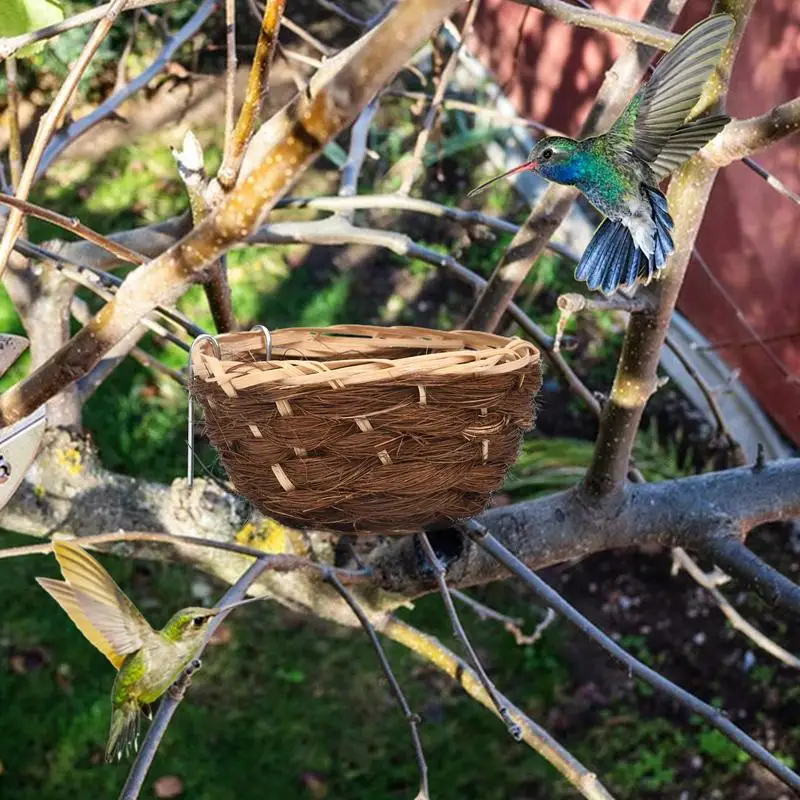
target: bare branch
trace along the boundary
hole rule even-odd
[[[421,164],[430,135],[439,113],[440,107],[459,60],[459,56],[472,29],[480,4],[480,0],[470,0],[470,4],[460,32],[458,44],[450,56],[440,76],[436,90],[423,122],[422,127],[417,137],[411,158],[405,170],[398,193],[402,195],[408,195],[414,183],[417,171]]]
[[[10,57],[20,49],[28,45],[51,38],[69,30],[101,20],[111,8],[112,3],[105,3],[74,15],[59,22],[27,33],[12,37],[0,37],[0,60]],[[129,0],[124,10],[131,10],[143,8],[154,5],[164,5],[175,2],[177,0]]]
[[[163,737],[169,724],[185,694],[190,682],[191,675],[200,667],[199,660],[215,631],[227,615],[224,610],[213,617],[209,623],[201,645],[193,661],[163,697],[129,773],[128,777],[120,795],[120,800],[134,800],[138,798],[148,772]],[[244,598],[251,586],[269,566],[269,556],[261,555],[223,596],[218,605],[221,609]]]
[[[673,573],[683,569],[701,586],[708,592],[734,629],[746,636],[760,648],[785,664],[796,669],[800,669],[800,659],[790,653],[764,634],[759,629],[743,618],[717,587],[717,583],[711,575],[706,574],[688,554],[681,548],[674,548],[672,552],[674,568]]]
[[[195,35],[218,6],[220,0],[204,0],[195,12],[179,31],[167,40],[155,60],[141,73],[119,90],[111,95],[93,111],[61,129],[55,134],[45,150],[35,176],[35,180],[40,177],[68,146],[100,122],[114,113],[124,102],[143,88],[171,62],[179,48]]]
[[[427,560],[432,569],[449,618],[456,638],[462,645],[468,654],[468,658],[484,690],[493,704],[498,715],[513,738],[519,742],[522,738],[522,727],[513,720],[506,705],[502,702],[498,691],[484,669],[460,621],[448,588],[445,576],[446,570],[432,546],[426,533],[422,532],[418,537]]]
[[[19,103],[18,72],[16,59],[12,56],[7,59],[6,66],[9,137],[8,154],[11,182],[12,187],[16,188],[20,183],[22,172],[22,152],[19,115]]]
[[[80,55],[72,66],[50,107],[41,120],[21,177],[16,187],[16,195],[23,200],[28,198],[35,179],[38,166],[45,152],[45,148],[61,118],[62,113],[71,100],[80,80],[96,52],[109,32],[117,16],[125,7],[130,0],[113,0],[100,22],[90,36]],[[0,245],[0,275],[5,268],[23,219],[22,213],[13,208],[6,222]]]
[[[391,616],[381,629],[381,633],[408,648],[458,682],[471,697],[497,715],[498,711],[470,666],[446,647],[438,640]],[[588,800],[614,800],[595,775],[588,770],[551,736],[505,697],[500,695],[501,702],[507,707],[512,718],[522,729],[522,740],[549,762]]]
[[[229,191],[236,183],[247,146],[254,132],[268,88],[270,68],[276,45],[286,0],[266,0],[263,18],[249,77],[245,99],[236,126],[231,135],[227,137],[224,158],[216,179],[224,191]]]
[[[697,542],[695,548],[708,555],[728,574],[741,580],[769,603],[774,606],[787,609],[800,614],[800,586],[794,583],[757,556],[736,535],[707,536],[703,542]]]
[[[372,33],[337,74],[310,99],[298,96],[293,106],[294,123],[258,166],[224,198],[216,211],[167,252],[130,274],[113,300],[52,359],[0,397],[0,422],[6,425],[28,414],[61,387],[86,374],[107,351],[157,305],[172,305],[191,283],[201,278],[206,266],[256,229],[268,211],[331,137],[338,133],[400,68],[443,16],[456,8],[461,0],[406,0]]]
[[[83,225],[76,217],[70,218],[7,194],[0,193],[0,203],[18,210],[23,214],[47,221],[73,233],[94,244],[121,260],[129,263],[140,264],[145,262],[145,257],[134,251],[96,232],[87,226]]]
[[[622,36],[637,42],[664,50],[670,50],[678,40],[678,35],[662,30],[654,24],[623,19],[588,8],[581,8],[563,0],[513,0],[518,3],[535,8],[567,24]]]
[[[716,175],[717,169],[698,154],[681,167],[671,179],[668,194],[668,201],[675,225],[673,235],[675,250],[670,258],[664,279],[656,282],[653,289],[657,305],[656,310],[638,312],[631,315],[609,400],[605,407],[593,457],[583,483],[586,493],[595,497],[619,491],[627,476],[632,451],[644,407],[654,390],[661,351],[694,244]],[[745,0],[737,9],[735,27],[721,58],[716,80],[707,83],[699,103],[705,109],[722,99],[726,91],[732,65],[754,0]]]
[[[379,107],[379,101],[377,95],[363,110],[352,127],[349,151],[347,160],[343,166],[339,193],[339,197],[353,197],[357,195],[358,181],[363,164],[367,149],[367,144],[371,123]],[[344,215],[352,222],[353,215],[352,210]]]
[[[734,120],[701,151],[709,164],[718,167],[726,166],[734,161],[748,157],[788,136],[796,134],[800,128],[800,97],[777,106],[761,116],[742,120]]]
[[[235,93],[237,62],[236,39],[236,0],[225,0],[226,46],[225,104],[224,117],[224,152],[227,153],[231,145],[235,121]]]
[[[363,609],[353,596],[344,586],[332,570],[326,574],[325,578],[336,590],[351,609],[363,628],[376,652],[383,672],[410,728],[413,746],[420,776],[420,790],[415,800],[429,800],[428,774],[427,767],[418,731],[420,720],[419,716],[413,713],[397,680],[372,624]]]
[[[716,709],[670,681],[632,656],[581,614],[537,575],[522,563],[481,525],[468,524],[467,530],[471,538],[480,546],[486,549],[540,598],[624,665],[632,673],[659,691],[674,699],[683,706],[704,719],[790,787],[800,791],[800,777]]]

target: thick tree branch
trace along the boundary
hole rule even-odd
[[[703,156],[709,164],[715,167],[723,167],[735,161],[748,157],[788,136],[796,134],[800,128],[800,96],[771,109],[763,115],[753,118],[733,121],[703,149]]]

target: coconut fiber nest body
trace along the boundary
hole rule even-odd
[[[237,490],[266,514],[293,525],[348,532],[401,534],[480,513],[517,456],[523,432],[533,427],[535,413],[534,398],[541,385],[540,354],[534,346],[523,340],[470,331],[442,332],[419,328],[342,325],[325,328],[291,328],[273,332],[271,359],[266,362],[265,339],[259,331],[218,336],[219,358],[210,342],[202,342],[195,350],[191,391],[204,408],[205,429]]]

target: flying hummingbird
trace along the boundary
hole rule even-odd
[[[160,631],[155,631],[98,561],[73,540],[55,539],[53,547],[65,581],[42,578],[35,579],[58,603],[88,640],[119,670],[111,692],[112,715],[105,760],[119,759],[138,748],[140,713],[150,717],[149,706],[163,694],[197,655],[210,620],[221,612],[263,598],[252,598],[220,608],[187,607],[175,613]]]
[[[497,180],[529,169],[556,183],[576,186],[606,218],[595,232],[576,269],[575,278],[586,282],[589,288],[610,296],[620,286],[631,288],[637,283],[646,284],[660,272],[674,248],[671,232],[673,225],[665,195],[658,189],[658,183],[718,134],[731,119],[726,115],[715,115],[686,123],[686,119],[700,97],[705,82],[718,63],[734,25],[733,17],[723,14],[708,17],[691,28],[660,61],[648,83],[642,87],[607,133],[580,141],[554,135],[538,141],[525,163],[477,187],[468,196],[474,195]]]

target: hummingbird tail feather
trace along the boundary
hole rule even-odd
[[[646,285],[663,267],[674,248],[671,232],[674,224],[669,212],[666,198],[659,190],[643,185],[645,193],[650,204],[654,226],[654,252],[648,256],[637,246],[629,229],[623,223],[606,218],[598,228],[586,249],[576,269],[575,279],[586,282],[589,289],[601,291],[604,295],[612,295],[620,286],[631,287],[638,282]]]
[[[610,295],[621,285],[633,285],[636,281],[643,255],[636,246],[629,230],[620,222],[616,222],[607,218],[600,224],[576,268],[575,279],[586,282],[590,290],[600,290],[603,294]]]
[[[138,706],[135,702],[128,702],[123,705],[114,707],[112,711],[111,724],[105,756],[108,763],[114,760],[120,760],[138,749],[140,714]]]
[[[640,264],[637,279],[646,286],[664,266],[668,257],[674,250],[674,244],[671,234],[674,224],[668,210],[668,203],[666,197],[657,189],[643,185],[644,190],[652,209],[652,218],[655,225],[654,244],[654,251],[651,257],[643,257]]]

